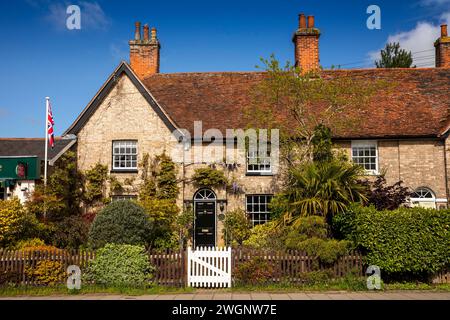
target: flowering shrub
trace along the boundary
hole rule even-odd
[[[44,241],[38,238],[31,238],[33,239],[28,239],[19,241],[16,246],[17,249],[19,250],[28,248],[33,247],[39,247],[46,246]]]
[[[273,267],[265,260],[261,257],[255,257],[237,266],[237,267],[234,271],[234,277],[237,284],[242,285],[255,285],[267,283],[272,277],[274,273]]]
[[[25,274],[27,275],[28,279],[40,285],[49,285],[51,286],[63,282],[66,275],[64,268],[61,262],[48,260],[38,261],[34,269],[29,266],[25,268]]]
[[[16,235],[20,232],[22,218],[24,213],[23,208],[18,198],[15,198],[11,200],[0,200],[0,244],[10,244],[10,242],[14,240]]]

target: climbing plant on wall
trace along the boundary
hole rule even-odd
[[[214,168],[208,167],[202,168],[196,168],[191,180],[196,187],[213,187],[226,186],[227,182],[228,182],[225,176],[223,171]]]

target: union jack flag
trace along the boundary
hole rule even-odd
[[[53,149],[54,145],[54,131],[53,124],[54,126],[54,121],[52,113],[50,101],[49,100],[48,104],[47,127],[48,138],[48,142],[52,149]]]

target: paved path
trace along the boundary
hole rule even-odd
[[[203,291],[190,294],[170,294],[152,295],[134,296],[118,295],[96,294],[53,296],[49,296],[33,297],[29,296],[15,297],[0,297],[0,300],[450,300],[450,292],[422,291],[401,291],[379,292],[307,292],[285,293],[268,293],[262,292],[248,293]]]

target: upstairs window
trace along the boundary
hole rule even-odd
[[[269,150],[267,150],[266,155],[261,156],[257,150],[253,151],[248,151],[247,154],[247,173],[271,173],[272,170],[271,165],[271,159]]]
[[[137,141],[113,141],[113,170],[137,170]]]
[[[378,174],[378,158],[377,141],[352,141],[352,158],[353,162],[361,166],[365,169],[367,173],[372,174]]]
[[[272,198],[272,195],[246,195],[246,210],[248,214],[253,226],[266,223],[266,222],[270,221],[270,215],[269,204]]]

